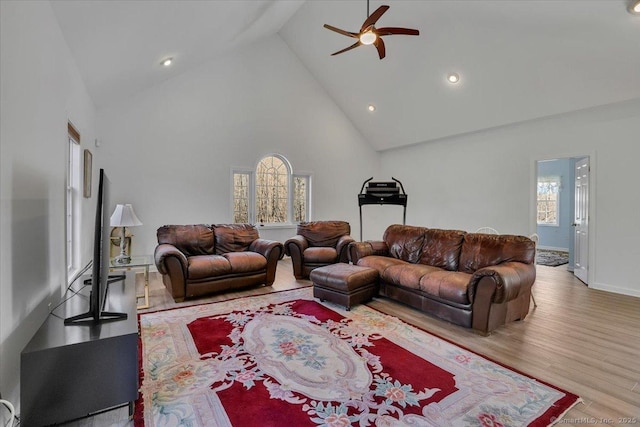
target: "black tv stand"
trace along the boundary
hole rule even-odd
[[[128,273],[125,280],[110,285],[106,309],[128,315],[124,320],[108,322],[85,322],[80,326],[67,327],[64,323],[63,318],[86,309],[86,304],[89,297],[89,288],[83,287],[80,294],[68,300],[53,311],[21,353],[20,376],[21,392],[21,426],[41,426],[62,423],[102,411],[108,408],[129,404],[130,415],[133,415],[133,403],[138,397],[138,342],[135,289],[135,279],[133,273]]]

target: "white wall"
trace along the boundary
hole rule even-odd
[[[105,160],[106,170],[112,183],[112,202],[132,204],[144,225],[134,229],[133,253],[152,253],[157,244],[156,229],[163,224],[221,223],[232,221],[230,175],[232,166],[254,168],[259,158],[270,153],[282,153],[291,163],[295,171],[312,172],[312,216],[313,220],[342,219],[352,223],[354,236],[358,233],[357,194],[363,181],[379,168],[379,157],[279,37],[275,35],[254,45],[230,53],[118,104],[98,112],[98,123],[101,145],[98,151]],[[294,235],[296,230],[263,232],[266,237]]]
[[[637,220],[640,204],[637,164],[640,157],[640,98],[631,101],[503,127],[388,151],[381,153],[382,172],[403,180],[409,199],[407,223],[432,227],[461,229],[471,231],[483,226],[492,226],[503,233],[528,234],[535,232],[534,197],[536,160],[591,155],[591,166],[590,287],[640,296],[640,279],[636,267],[640,254],[640,227]]]
[[[48,2],[2,2],[0,6],[0,157],[1,161],[0,192],[0,390],[2,397],[18,405],[19,393],[19,354],[45,319],[49,302],[57,302],[66,283],[65,244],[65,175],[67,156],[67,121],[71,121],[81,134],[83,149],[95,136],[95,111]],[[92,200],[83,198],[83,230],[91,229]],[[82,249],[83,266],[90,260],[90,240]]]

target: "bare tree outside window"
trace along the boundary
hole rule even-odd
[[[258,164],[256,171],[256,220],[260,223],[282,223],[287,222],[289,190],[289,171],[287,166],[282,159],[275,156],[269,156],[262,159]]]
[[[558,203],[560,184],[560,179],[557,177],[546,177],[544,178],[539,178],[537,186],[537,223],[544,225],[559,225],[558,218]]]
[[[249,214],[249,186],[250,174],[246,173],[234,173],[233,176],[234,184],[233,182],[234,194],[234,223],[250,223]]]
[[[294,210],[293,214],[294,216],[294,222],[303,222],[307,220],[307,189],[308,177],[304,176],[295,176],[293,180],[294,194],[293,204]]]
[[[232,170],[233,222],[238,223],[285,224],[296,223],[310,220],[309,210],[311,186],[309,174],[293,174],[290,166],[286,159],[278,155],[270,155],[260,160],[254,171],[243,169]]]

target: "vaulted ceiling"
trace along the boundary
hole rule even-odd
[[[628,0],[433,0],[417,1],[387,0],[370,2],[371,12],[384,3],[390,6],[377,26],[418,28],[421,36],[385,36],[387,56],[380,61],[373,46],[364,46],[334,57],[329,54],[353,44],[353,40],[323,28],[325,23],[356,33],[366,17],[366,1],[303,0],[191,1],[93,1],[59,0],[50,2],[93,100],[99,109],[247,44],[278,33],[375,149],[383,150],[457,135],[640,97],[640,17],[627,12]],[[462,77],[458,84],[448,84],[445,76],[453,71]],[[171,69],[161,69],[160,60],[174,56],[175,62]],[[372,113],[366,108],[371,104],[377,108]]]

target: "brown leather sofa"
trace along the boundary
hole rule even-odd
[[[255,226],[248,224],[220,224],[202,225],[164,225],[157,230],[158,245],[155,250],[155,263],[166,287],[176,302],[180,302],[185,299],[242,287],[254,286],[263,284],[270,286],[274,283],[277,264],[283,250],[283,245],[279,242],[261,239]]]
[[[348,222],[342,221],[317,221],[313,222],[304,222],[297,225],[297,235],[285,241],[285,253],[292,257],[293,272],[296,279],[308,278],[311,271],[316,268],[340,262],[348,262],[348,245],[355,240],[350,235],[350,226]]]
[[[535,243],[525,236],[480,234],[454,230],[444,230],[402,225],[392,225],[387,228],[381,241],[360,242],[352,243],[349,248],[350,258],[354,264],[376,269],[379,274],[379,294],[403,303],[456,324],[487,334],[507,322],[524,319],[528,313],[532,286],[536,276],[534,260],[535,254]]]

